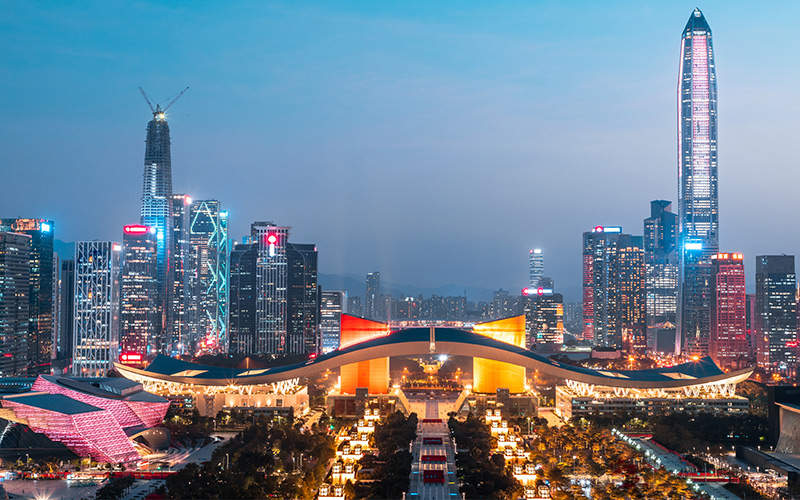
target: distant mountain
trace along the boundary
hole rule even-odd
[[[66,242],[56,239],[54,241],[54,250],[61,260],[69,259],[73,259],[75,252],[75,242]]]
[[[494,290],[486,288],[454,285],[444,285],[436,287],[419,287],[411,285],[388,282],[381,280],[381,293],[390,294],[395,297],[408,296],[416,297],[420,295],[428,299],[431,295],[448,296],[463,296],[466,291],[467,298],[471,301],[492,301]],[[350,274],[344,275],[318,273],[318,280],[324,290],[346,290],[349,296],[365,296],[365,277]]]

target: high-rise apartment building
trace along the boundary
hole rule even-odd
[[[53,300],[57,277],[54,273],[54,222],[50,220],[23,218],[0,219],[0,231],[4,231],[25,234],[31,236],[30,271],[29,307],[28,350],[27,359],[29,376],[50,372],[51,362],[52,341],[54,337],[54,324],[55,304]]]
[[[361,297],[356,295],[348,297],[347,311],[349,315],[359,317],[363,317],[364,313],[362,304]]]
[[[671,212],[671,202],[663,200],[651,201],[651,214],[649,218],[644,219],[644,236],[646,279],[646,307],[647,341],[648,346],[652,351],[673,353],[680,351],[676,336],[678,277],[677,242],[677,215]]]
[[[229,347],[227,327],[229,242],[228,237],[228,213],[221,210],[220,202],[215,200],[196,200],[191,204],[190,219],[190,241],[196,253],[197,263],[196,270],[197,280],[192,285],[196,287],[196,311],[198,332],[195,341],[201,350],[209,352],[222,352]]]
[[[85,241],[76,243],[75,256],[75,271],[73,344],[72,367],[73,375],[81,377],[104,377],[112,366],[111,362],[118,360],[119,346],[119,284],[121,244],[107,241]]]
[[[366,290],[364,308],[364,317],[370,319],[377,320],[381,318],[380,309],[380,272],[372,272],[367,274],[366,279]]]
[[[0,354],[0,377],[26,377],[28,366],[28,338],[30,326],[29,317],[30,300],[28,295],[30,291],[31,249],[32,239],[31,235],[8,232],[0,232]]]
[[[230,293],[229,314],[229,331],[230,343],[229,352],[241,355],[248,355],[256,353],[253,343],[256,337],[257,287],[257,277],[258,243],[242,243],[234,246],[231,252],[229,278]]]
[[[796,287],[795,263],[793,255],[756,256],[756,291],[755,295],[756,307],[755,329],[756,345],[756,357],[758,366],[770,372],[778,372],[786,374],[796,373],[798,361],[797,314],[795,297]]]
[[[347,291],[322,291],[320,311],[322,354],[327,353],[332,351],[338,349],[339,345],[341,328],[341,317],[342,313],[347,313]]]
[[[157,322],[158,331],[157,336],[167,336],[164,327],[171,322],[171,308],[169,303],[172,277],[170,268],[173,232],[172,209],[172,183],[170,130],[165,113],[157,106],[153,111],[153,119],[148,123],[145,147],[143,182],[143,192],[141,202],[141,213],[140,224],[155,228],[157,244],[157,283],[156,314],[162,317]],[[162,342],[163,346],[169,342]]]
[[[719,246],[717,152],[717,87],[711,29],[701,11],[695,8],[682,34],[678,93],[679,115],[678,143],[679,217],[679,268],[680,278],[678,316],[679,334],[682,340],[682,348],[692,355],[707,355],[710,332],[710,277],[711,257],[717,254]]]
[[[159,334],[162,330],[159,323],[162,318],[158,313],[157,303],[158,299],[157,282],[157,236],[155,228],[142,225],[128,225],[123,227],[123,237],[121,263],[119,328],[119,342],[121,350],[124,354],[138,354],[144,359],[157,353],[164,352],[166,348],[161,344],[167,339]]]
[[[539,280],[543,277],[544,269],[544,256],[542,250],[537,248],[538,249],[531,249],[529,253],[529,288],[538,288]]]
[[[172,233],[170,259],[171,258],[168,308],[166,316],[166,339],[163,352],[173,355],[185,354],[191,350],[193,340],[197,331],[195,302],[193,302],[192,286],[197,283],[196,274],[196,248],[191,244],[190,233],[190,216],[192,200],[187,194],[173,194],[171,198]]]
[[[61,261],[60,298],[60,314],[57,358],[62,360],[71,358],[73,351],[74,314],[75,268],[75,263],[74,259],[66,259]]]
[[[728,369],[736,369],[749,366],[749,356],[746,332],[746,309],[745,274],[742,253],[719,253],[712,257],[711,276],[711,332],[709,342],[709,354],[720,367]]]
[[[632,352],[639,352],[644,349],[645,335],[645,281],[644,248],[642,238],[622,233],[622,228],[618,226],[597,226],[593,230],[583,233],[583,335],[584,339],[593,341],[594,345],[605,347],[625,348]]]

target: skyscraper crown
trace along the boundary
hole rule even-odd
[[[684,30],[684,34],[689,34],[694,31],[707,31],[710,35],[711,30],[703,14],[699,8],[695,8],[687,23],[687,24]]]

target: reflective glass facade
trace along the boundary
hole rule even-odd
[[[694,9],[682,35],[678,96],[679,118],[678,142],[679,212],[679,236],[680,278],[678,318],[679,333],[682,338],[682,347],[691,354],[708,355],[708,341],[710,333],[710,276],[711,256],[718,252],[719,244],[717,167],[717,87],[711,30],[700,9]]]

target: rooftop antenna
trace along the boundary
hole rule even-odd
[[[155,103],[155,107],[152,105],[154,104],[144,91],[142,87],[138,87],[143,96],[152,112],[155,120],[163,121],[166,120],[166,111],[190,88],[187,86],[174,97],[163,109],[160,107],[160,103]]]

